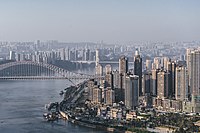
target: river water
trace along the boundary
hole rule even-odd
[[[67,87],[70,83],[65,80],[14,80],[12,81],[0,81],[0,133],[73,133],[97,133],[101,133],[104,131],[99,131],[85,127],[80,126],[72,124],[63,120],[59,120],[58,122],[48,122],[43,119],[43,113],[46,112],[44,105],[50,102],[61,101],[62,97],[59,94],[59,92]]]

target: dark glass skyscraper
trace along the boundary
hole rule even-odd
[[[141,58],[138,50],[136,50],[134,58],[134,74],[139,76],[139,96],[141,96],[143,94],[142,89],[142,58]]]

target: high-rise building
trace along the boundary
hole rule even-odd
[[[102,65],[98,64],[97,63],[96,70],[96,75],[98,76],[102,76],[103,74],[103,69]]]
[[[176,68],[176,87],[175,96],[176,100],[180,100],[182,101],[188,98],[188,74],[187,70],[185,66],[179,66],[177,67]]]
[[[112,71],[112,66],[109,64],[105,66],[105,72],[106,74],[110,74]]]
[[[119,80],[120,78],[119,71],[115,70],[117,71],[113,71],[113,84],[114,88],[120,88],[120,84]]]
[[[161,61],[159,57],[155,57],[154,60],[153,64],[152,69],[160,69],[160,65],[161,67],[160,63]]]
[[[89,61],[90,51],[89,49],[86,49],[85,53],[85,57],[84,55],[85,59],[83,60],[88,61]]]
[[[99,51],[100,50],[96,49],[96,63],[95,61],[96,67],[98,65],[100,60],[99,57]]]
[[[76,48],[75,50],[75,60],[76,62],[79,58],[79,52]]]
[[[65,56],[66,60],[70,60],[70,49],[68,47],[67,50],[65,52]]]
[[[22,53],[20,55],[20,61],[25,61],[25,55],[26,54]]]
[[[128,72],[128,58],[124,56],[121,56],[119,60],[119,73],[125,75],[123,74]]]
[[[125,87],[125,78],[126,74],[128,71],[128,58],[123,55],[123,56],[120,57],[119,62],[119,84],[120,92],[119,90],[120,94],[119,96],[121,101],[124,101],[124,93],[125,89],[124,91]]]
[[[110,87],[113,88],[113,74],[111,73],[109,73],[105,75],[105,85],[106,87]]]
[[[99,87],[98,89],[98,86],[94,86],[93,90],[92,101],[95,103],[101,103],[102,101],[102,91]]]
[[[152,61],[150,59],[146,59],[146,70],[151,70],[152,66]]]
[[[157,74],[157,96],[159,99],[163,99],[167,97],[168,97],[169,93],[168,95],[169,89],[169,82],[168,84],[169,78],[169,73],[168,73],[164,71],[159,71]]]
[[[152,71],[152,94],[153,96],[157,96],[157,76],[158,70],[156,69],[152,69],[151,73]]]
[[[189,76],[190,88],[191,90],[190,91],[192,95],[196,97],[196,96],[199,97],[195,100],[200,102],[200,96],[199,98],[200,94],[200,50],[192,50],[189,54],[189,63],[188,70],[190,70]]]
[[[175,87],[176,80],[175,82],[176,78],[176,63],[174,62],[169,61],[168,63],[167,72],[169,72],[169,97],[174,98],[175,98],[175,89],[176,85]]]
[[[171,75],[172,74],[171,76],[173,77],[170,77],[172,82],[171,81],[172,88],[172,92],[174,98],[175,96],[175,91],[176,87],[175,89],[176,85],[175,87],[176,79],[175,80],[176,75],[176,63],[174,62],[172,62],[172,66],[171,73],[172,71]]]
[[[66,54],[65,56],[66,52],[65,54],[65,48],[61,48],[63,49],[60,49],[60,56],[61,60],[66,60]]]
[[[145,72],[143,75],[142,80],[143,78],[142,85],[143,90],[142,88],[143,91],[143,94],[152,94],[152,88],[151,90],[152,86],[152,73],[150,72]]]
[[[94,79],[90,79],[87,83],[88,89],[88,99],[92,101],[93,99],[93,90],[95,83]]]
[[[168,62],[171,60],[167,57],[164,57],[163,60],[163,64],[164,62],[163,66],[164,70],[167,70],[168,66]]]
[[[186,52],[186,61],[188,69],[188,72],[190,72],[189,67],[190,69],[189,65],[190,67],[190,57],[191,49],[187,49]]]
[[[165,83],[164,72],[158,72],[157,75],[157,94],[158,98],[164,99],[164,90],[165,88],[164,87]]]
[[[142,58],[141,58],[138,50],[136,50],[134,58],[134,74],[139,76],[139,96],[141,96],[143,94],[142,89]]]
[[[14,51],[10,51],[9,60],[15,60],[15,52]]]
[[[107,87],[105,91],[105,103],[108,105],[112,105],[115,101],[115,92],[111,87]]]
[[[134,109],[138,106],[139,92],[139,76],[135,75],[127,75],[126,77],[126,81],[125,96],[125,103],[126,107],[130,109]]]

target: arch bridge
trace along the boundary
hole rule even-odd
[[[13,62],[7,63],[0,65],[0,79],[67,79],[71,82],[73,83],[72,80],[81,80],[79,81],[87,80],[93,78],[100,78],[93,75],[86,74],[73,72],[60,68],[54,65],[40,62],[22,61],[18,62]]]

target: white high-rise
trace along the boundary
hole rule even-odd
[[[9,59],[11,60],[15,60],[15,52],[14,51],[10,51]]]
[[[100,50],[96,49],[96,62],[95,62],[97,67],[98,63],[99,65],[99,59],[100,61],[99,56],[99,51]]]

